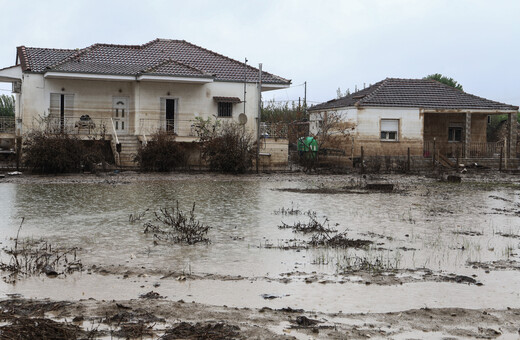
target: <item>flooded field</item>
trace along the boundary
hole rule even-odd
[[[384,322],[376,315],[389,315],[406,311],[457,308],[467,310],[517,310],[520,306],[520,184],[515,176],[487,174],[466,175],[461,183],[448,183],[421,176],[316,176],[286,175],[233,177],[204,175],[152,176],[139,175],[15,178],[0,183],[0,238],[3,247],[11,247],[23,217],[20,238],[46,241],[57,247],[75,248],[83,266],[81,271],[69,274],[51,278],[43,274],[0,283],[0,294],[20,294],[26,298],[49,298],[53,301],[79,301],[85,299],[129,301],[152,291],[165,302],[194,301],[195,305],[274,310],[288,308],[326,314],[331,322],[358,329],[372,317],[376,323]],[[207,236],[211,242],[187,245],[165,242],[143,231],[145,222],[154,222],[154,213],[162,208],[175,206],[178,202],[180,210],[189,211],[195,201],[195,216],[202,223],[211,227]],[[309,330],[288,332],[289,325],[281,322],[267,327],[274,334],[304,338],[340,336],[347,333],[314,334]],[[294,227],[314,222],[326,228],[327,239],[336,235],[350,242],[317,244],[311,241],[323,234],[313,231],[306,233]],[[368,335],[395,338],[419,337],[416,327],[411,326]],[[394,184],[393,191],[365,190],[366,182]],[[513,336],[520,325],[512,323],[491,338]],[[433,327],[424,331],[434,339],[440,334],[457,334]],[[354,321],[361,313],[370,313],[360,325]],[[129,220],[130,215],[142,217],[134,221]],[[351,337],[363,337],[356,333],[348,333]],[[3,254],[4,263],[9,261],[9,256]],[[474,337],[471,332],[461,337]]]

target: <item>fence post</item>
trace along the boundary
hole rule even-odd
[[[460,153],[461,151],[459,146],[457,146],[457,151],[456,164],[457,162],[456,167],[456,169],[459,170],[460,158]]]
[[[363,168],[365,168],[364,159],[364,149],[362,145],[361,148],[361,173],[363,174],[365,169]]]
[[[435,158],[436,146],[436,142],[434,137],[433,144],[432,161],[432,167],[434,170],[435,166]]]
[[[410,147],[408,147],[407,150],[407,172],[410,172]]]
[[[16,155],[15,153],[16,165],[16,170],[19,171],[20,169],[20,163],[22,155],[21,156],[22,150],[22,137],[16,137],[15,141]]]
[[[502,170],[502,166],[503,150],[503,146],[501,146],[500,153],[499,168],[499,172],[503,171]]]

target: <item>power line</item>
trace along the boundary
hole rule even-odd
[[[291,88],[303,86],[305,85],[305,82],[297,85],[295,85],[290,86],[287,88]]]
[[[275,103],[284,102],[296,102],[300,99],[301,101],[301,98],[297,99],[293,99],[283,100],[263,100],[264,103],[275,102]],[[322,103],[322,101],[315,101],[307,100],[307,102],[314,103]]]

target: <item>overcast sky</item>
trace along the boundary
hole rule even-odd
[[[132,1],[88,0],[47,1],[0,0],[2,42],[0,46],[0,68],[15,64],[16,46],[64,48],[82,48],[95,43],[142,44],[157,38],[183,39],[241,61],[246,57],[253,66],[263,63],[264,70],[292,80],[292,89],[264,93],[264,99],[295,100],[304,95],[302,83],[307,80],[308,87],[307,96],[310,104],[326,101],[335,97],[337,88],[353,90],[374,83],[387,77],[420,78],[433,73],[441,73],[453,78],[463,85],[465,91],[486,98],[516,105],[520,105],[520,0],[368,0],[320,1],[316,0],[206,1],[191,0],[177,1]],[[0,83],[0,93],[10,93],[10,84]]]

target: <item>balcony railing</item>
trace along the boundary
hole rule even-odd
[[[88,116],[82,115],[84,116],[72,117],[47,117],[43,122],[47,130],[53,132],[62,132],[70,134],[87,135],[103,135],[110,134],[111,128],[111,118],[91,118]]]
[[[15,117],[11,116],[0,116],[0,133],[15,133]]]
[[[196,134],[194,128],[195,119],[193,114],[177,114],[177,117],[174,119],[160,119],[146,118],[140,119],[139,124],[138,134],[144,136],[149,136],[159,131],[165,131],[169,133],[174,134],[178,136],[196,137]]]
[[[261,122],[260,125],[260,136],[264,137],[265,138],[287,138],[288,136],[288,124],[286,123],[275,123]]]
[[[435,153],[439,152],[441,154],[449,158],[500,158],[501,149],[505,146],[503,141],[497,142],[475,142],[469,144],[469,155],[466,155],[465,144],[464,142],[444,142],[424,141],[424,157],[432,157],[435,147]]]

